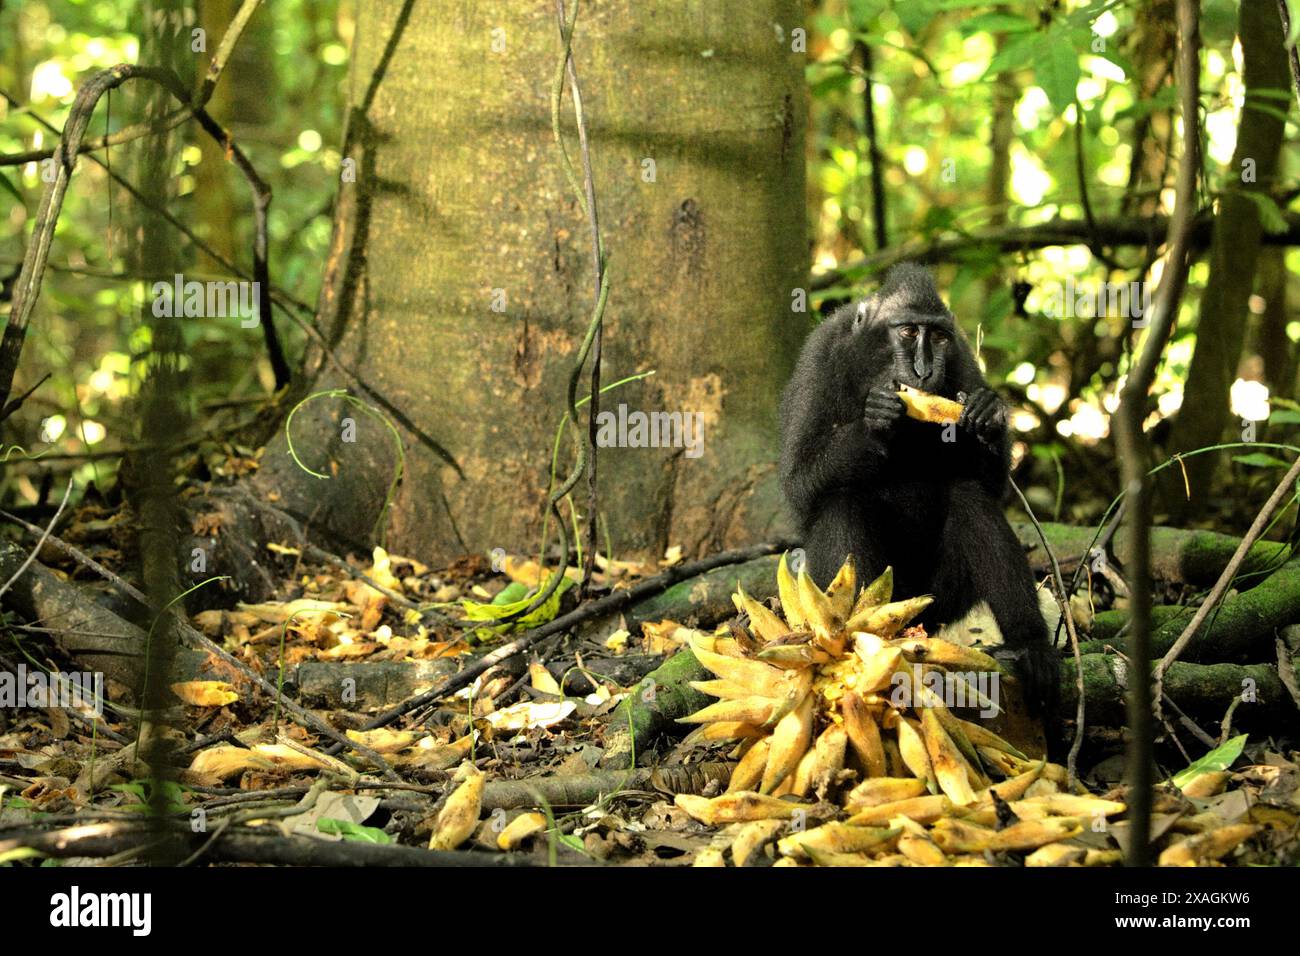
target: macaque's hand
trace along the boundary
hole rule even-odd
[[[958,396],[963,404],[963,410],[958,422],[958,427],[968,430],[984,443],[993,447],[1000,443],[1007,429],[1007,412],[1006,407],[994,391],[986,387],[981,387],[966,397]]]
[[[875,387],[868,392],[864,407],[864,422],[870,431],[882,433],[890,433],[905,414],[905,405],[893,389],[884,387]]]

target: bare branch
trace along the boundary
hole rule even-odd
[[[1154,294],[1144,348],[1130,370],[1116,418],[1117,449],[1124,489],[1128,497],[1129,553],[1125,564],[1130,578],[1130,624],[1129,647],[1132,663],[1128,710],[1130,736],[1127,773],[1130,835],[1126,853],[1129,865],[1142,866],[1151,864],[1150,823],[1152,804],[1154,727],[1150,673],[1151,649],[1151,485],[1147,475],[1150,447],[1142,426],[1147,414],[1150,390],[1158,363],[1174,327],[1189,268],[1190,239],[1199,165],[1199,0],[1177,0],[1178,33],[1177,78],[1184,131],[1182,156],[1177,173],[1175,206],[1169,222],[1168,255],[1159,287]]]

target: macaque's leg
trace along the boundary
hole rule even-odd
[[[857,578],[860,583],[870,582],[883,571],[886,563],[880,543],[882,536],[869,533],[873,523],[858,495],[847,490],[830,496],[807,530],[804,541],[809,573],[819,587],[825,588],[835,576],[847,555],[853,554]]]
[[[1059,657],[1049,643],[1046,626],[1041,614],[1033,577],[1022,547],[997,504],[977,481],[954,483],[949,493],[938,561],[931,587],[937,599],[925,616],[930,625],[957,619],[981,599],[987,602],[1002,634],[1006,649],[1016,652],[1015,672],[1025,686],[1026,699],[1032,708],[1052,716],[1059,693]]]

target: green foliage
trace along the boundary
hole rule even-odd
[[[112,785],[110,789],[136,797],[140,803],[132,804],[124,804],[120,809],[127,811],[144,812],[149,809],[155,785],[159,788],[162,799],[163,812],[170,814],[180,814],[190,812],[184,798],[185,790],[181,785],[168,781],[157,781],[143,779],[121,784]]]
[[[1156,67],[1172,68],[1173,44],[1160,48],[1161,63],[1150,63],[1147,43],[1168,26],[1152,21],[1143,7],[1118,0],[988,3],[913,0],[883,3],[826,0],[818,6],[807,72],[812,97],[814,269],[836,269],[834,284],[813,294],[814,305],[843,301],[869,288],[900,252],[944,246],[934,270],[968,337],[982,339],[981,358],[992,383],[1014,385],[1024,411],[1016,426],[1032,482],[1059,504],[1063,520],[1092,520],[1104,508],[1106,492],[1095,481],[1076,478],[1094,445],[1105,458],[1107,429],[1133,344],[1131,317],[1115,309],[1048,314],[1047,303],[1069,282],[1078,288],[1127,283],[1142,276],[1151,250],[1138,245],[978,245],[972,237],[1063,220],[1142,219],[1153,207],[1165,214],[1181,145],[1169,126],[1179,112],[1178,89],[1166,79],[1152,90],[1139,88]],[[1287,231],[1296,171],[1297,141],[1285,140],[1279,181],[1271,190],[1244,189],[1240,171],[1230,161],[1243,110],[1294,116],[1294,90],[1254,90],[1243,104],[1235,1],[1205,0],[1201,18],[1203,206],[1228,193],[1247,196],[1266,235]],[[1197,314],[1209,267],[1203,258],[1194,264],[1171,345],[1158,372],[1154,398],[1180,393],[1196,343]],[[865,121],[866,67],[862,44],[869,50],[872,103],[889,232],[886,249],[877,250],[870,137]],[[994,116],[1008,112],[1005,202],[991,186],[995,173]],[[1259,445],[1242,452],[1240,463],[1258,470],[1274,463]],[[1300,252],[1287,250],[1287,272],[1300,270]],[[1271,419],[1268,428],[1297,424],[1285,415]],[[1061,470],[1072,478],[1061,501]],[[1179,406],[1161,402],[1160,415]]]
[[[553,620],[558,614],[562,594],[574,586],[574,581],[564,575],[552,594],[537,608],[528,614],[505,624],[488,626],[476,629],[473,633],[474,638],[481,641],[505,634],[530,629]],[[460,602],[466,621],[497,621],[518,613],[528,607],[540,590],[525,589],[522,596],[516,597],[518,590],[513,592],[510,599],[485,603],[462,598]],[[547,585],[553,579],[548,576]]]
[[[1197,777],[1205,773],[1227,770],[1242,753],[1248,736],[1243,734],[1231,739],[1194,762],[1185,769],[1173,777],[1172,782],[1181,789]]]
[[[1274,456],[1263,452],[1255,452],[1244,455],[1232,456],[1233,461],[1249,467],[1264,468],[1288,468],[1290,463]]]
[[[316,821],[317,829],[322,833],[342,836],[345,841],[349,841],[383,845],[388,845],[393,843],[392,837],[382,829],[360,825],[349,821],[326,817]]]
[[[63,210],[16,386],[29,388],[45,370],[54,374],[7,424],[6,441],[72,456],[137,443],[138,423],[125,404],[139,385],[149,345],[141,316],[155,277],[132,262],[128,231],[137,227],[138,213],[129,194],[91,160],[79,162]],[[263,3],[240,45],[243,56],[223,75],[214,109],[217,120],[227,124],[273,192],[269,229],[271,275],[276,286],[305,301],[315,301],[331,228],[329,199],[336,193],[346,96],[347,45],[339,31],[351,21],[332,5],[300,0]],[[62,128],[77,89],[94,73],[119,63],[139,61],[147,5],[117,0],[25,0],[0,6],[0,90],[19,101],[24,111],[0,102],[0,153],[14,153],[52,145],[52,135],[34,116]],[[247,185],[216,144],[189,123],[172,134],[173,175],[168,181],[168,210],[230,255],[242,269],[251,270],[253,230],[252,204]],[[186,396],[195,412],[213,403],[267,394],[271,383],[261,332],[218,318],[184,323]],[[8,276],[22,257],[43,187],[38,165],[1,168],[0,276]],[[119,130],[140,120],[140,85],[130,83],[103,99],[89,123],[90,138]],[[187,277],[224,278],[224,271],[171,227],[163,224]],[[76,479],[103,485],[115,473],[115,459],[79,464]],[[301,354],[306,337],[281,315],[276,320],[291,362]],[[130,144],[112,151],[113,171],[133,181],[139,176]],[[43,441],[43,425],[52,417],[63,421],[56,437]],[[222,426],[248,416],[234,406],[217,417]],[[186,34],[183,58],[193,62]],[[104,363],[114,353],[125,362]],[[16,474],[3,479],[12,489]]]

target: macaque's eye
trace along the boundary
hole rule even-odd
[[[915,338],[918,334],[918,327],[914,325],[907,325],[900,327],[899,331],[901,336],[908,339]]]
[[[951,336],[946,332],[941,330],[937,330],[932,333],[932,340],[938,344],[945,344],[950,340]]]

